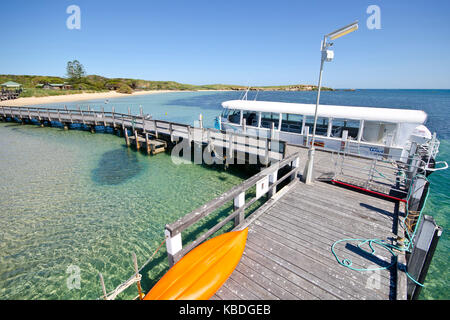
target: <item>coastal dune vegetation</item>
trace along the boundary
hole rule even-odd
[[[127,78],[109,78],[98,75],[86,75],[83,65],[76,60],[67,62],[66,73],[66,77],[33,75],[6,75],[0,74],[0,83],[11,81],[21,84],[23,89],[19,97],[39,97],[61,95],[84,93],[104,92],[113,91],[130,94],[136,91],[156,91],[160,90],[187,91],[214,90],[247,90],[248,87],[240,85],[218,84],[197,85],[185,84],[173,81],[156,81]],[[317,90],[317,86],[304,84],[295,84],[293,85],[267,86],[252,86],[249,90],[274,91],[313,91]],[[65,84],[64,88],[55,87],[54,84]],[[332,91],[332,88],[323,87],[320,89]]]

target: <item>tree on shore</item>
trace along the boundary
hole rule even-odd
[[[72,60],[74,61],[69,61],[66,68],[67,76],[70,80],[76,82],[78,81],[86,75],[83,65],[77,60]]]

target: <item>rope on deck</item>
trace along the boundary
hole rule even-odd
[[[396,262],[390,263],[388,266],[376,268],[356,268],[352,267],[352,260],[348,258],[340,260],[334,249],[335,245],[344,241],[361,241],[358,245],[359,248],[367,242],[372,251],[368,253],[375,256],[375,250],[373,246],[375,244],[387,250],[395,257],[398,257],[393,250],[404,252],[411,252],[413,245],[413,240],[416,234],[429,194],[430,188],[427,189],[426,195],[422,207],[420,211],[410,211],[408,208],[409,201],[412,194],[413,187],[415,180],[419,176],[423,178],[429,183],[429,181],[424,175],[418,174],[412,179],[410,190],[407,197],[407,201],[405,206],[407,214],[403,220],[400,220],[400,224],[405,231],[408,239],[404,239],[408,242],[406,246],[400,246],[387,243],[379,239],[342,239],[333,243],[331,250],[338,263],[343,266],[356,271],[370,271],[390,269]],[[407,272],[406,267],[401,269],[414,283],[422,287],[425,286],[416,280]],[[411,217],[418,217],[414,226],[409,223],[410,222]]]

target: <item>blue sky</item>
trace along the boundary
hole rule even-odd
[[[320,63],[320,42],[323,35],[356,20],[360,22],[359,30],[334,41],[335,61],[325,64],[323,85],[338,88],[450,88],[450,23],[447,16],[450,12],[450,1],[366,1],[362,0],[322,1],[262,1],[233,0],[221,1],[176,1],[130,0],[126,1],[78,0],[30,1],[16,0],[2,3],[0,13],[0,26],[3,31],[0,55],[0,74],[28,74],[64,76],[67,61],[77,59],[84,65],[88,74],[96,74],[108,77],[126,77],[150,80],[169,80],[194,84],[222,83],[248,85],[317,84]],[[81,30],[68,30],[66,8],[73,3],[81,8]],[[368,5],[378,5],[381,10],[381,30],[369,30],[366,25]]]

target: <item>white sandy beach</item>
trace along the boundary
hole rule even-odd
[[[68,102],[88,100],[101,99],[107,99],[125,97],[140,95],[144,95],[161,93],[174,92],[180,92],[182,91],[170,90],[153,90],[151,91],[138,91],[131,94],[124,94],[113,91],[106,92],[90,93],[86,93],[63,95],[54,96],[38,97],[30,97],[20,98],[12,100],[8,100],[0,101],[0,106],[22,106],[43,104]]]

